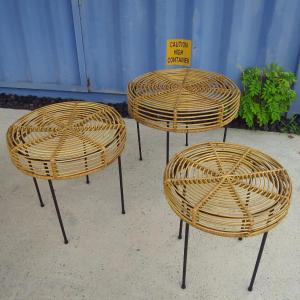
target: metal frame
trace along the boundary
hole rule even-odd
[[[45,206],[42,199],[40,192],[39,187],[37,183],[37,181],[35,177],[33,177],[34,184],[37,192],[40,203],[40,206],[43,207]]]
[[[123,190],[123,184],[122,173],[121,156],[118,156],[118,162],[119,176],[120,186],[121,200],[122,214],[125,214],[124,197]]]
[[[181,288],[184,289],[186,288],[186,271],[187,261],[188,245],[189,229],[189,225],[190,224],[186,223],[185,230],[185,235],[184,248],[183,265],[182,282]]]
[[[248,288],[248,291],[252,291],[253,289],[254,282],[256,277],[256,275],[259,265],[264,248],[266,240],[268,233],[269,232],[265,232],[263,235],[263,236],[259,251],[255,265],[253,273],[251,279],[250,284]]]
[[[64,226],[61,215],[56,196],[54,188],[51,180],[48,180],[48,182],[53,200],[57,215],[62,233],[65,245],[66,244],[68,244],[68,240],[65,231]],[[119,180],[120,184],[121,204],[121,210],[122,214],[125,214],[124,196],[123,189],[122,167],[121,162],[121,156],[118,156],[118,160]],[[34,184],[37,192],[41,207],[44,207],[44,204],[41,195],[39,187],[37,181],[35,177],[33,177]],[[88,174],[87,176],[86,174],[86,183],[88,184],[90,183]]]
[[[189,229],[189,225],[190,224],[186,223],[185,228],[185,234],[184,247],[183,264],[183,268],[182,279],[181,288],[184,289],[186,288],[186,279],[187,259],[188,247]],[[248,289],[248,291],[252,291],[256,276],[257,272],[260,262],[264,248],[268,232],[265,232],[262,239],[257,258],[254,269]]]
[[[137,131],[138,139],[139,155],[139,160],[142,161],[142,154],[141,145],[140,130],[139,124],[137,121],[136,125],[137,123]]]
[[[60,212],[57,201],[54,189],[51,180],[48,180],[49,185],[51,192],[55,207],[58,218],[60,225],[64,240],[64,243],[67,244],[68,244],[68,242],[65,231],[63,223]]]
[[[136,122],[137,130],[138,141],[139,155],[139,160],[141,161],[143,160],[142,157],[141,138],[140,131],[140,123],[138,122]],[[166,163],[170,162],[169,161],[169,139],[170,133],[168,130],[166,133]],[[227,132],[227,126],[225,126],[224,129],[223,142],[227,141],[226,140]],[[186,132],[185,135],[185,146],[188,146],[188,132]]]

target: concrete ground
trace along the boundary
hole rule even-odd
[[[39,181],[42,195],[47,206],[40,208],[32,179],[18,171],[9,160],[6,148],[5,134],[8,126],[27,111],[0,109],[0,299],[137,299],[300,299],[300,137],[289,138],[287,134],[228,129],[228,142],[240,143],[254,147],[268,153],[286,167],[293,181],[293,196],[289,214],[279,226],[270,232],[252,293],[247,291],[262,236],[245,239],[241,242],[236,239],[214,236],[191,228],[190,232],[187,279],[187,290],[180,289],[183,253],[183,240],[177,240],[178,220],[166,202],[162,189],[162,176],[165,165],[165,133],[141,126],[142,143],[144,160],[139,162],[135,121],[127,119],[128,141],[122,158],[126,215],[120,214],[120,195],[117,162],[91,176],[91,185],[85,184],[84,178],[54,182],[57,196],[69,241],[68,245],[63,244],[61,233],[47,182]],[[190,135],[191,144],[212,140],[221,141],[223,131],[217,130],[211,132]],[[174,153],[184,148],[184,134],[170,134],[170,150]]]

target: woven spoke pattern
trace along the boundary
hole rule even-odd
[[[282,166],[269,156],[254,149],[239,145],[223,143],[210,142],[192,146],[174,156],[165,169],[164,178],[164,191],[170,206],[178,216],[186,222],[197,228],[207,232],[222,236],[236,236],[241,237],[250,236],[267,231],[277,225],[280,220],[286,215],[289,207],[292,187],[288,174]]]
[[[193,69],[173,69],[158,71],[147,73],[128,83],[128,102],[129,112],[135,120],[147,126],[166,131],[181,132],[199,132],[222,127],[232,121],[238,112],[240,100],[240,91],[233,81],[221,74]]]
[[[98,170],[106,166],[119,156],[125,146],[126,134],[125,124],[121,117],[115,109],[103,104],[77,101],[72,102],[65,102],[42,107],[27,114],[10,126],[7,132],[7,143],[11,159],[15,166],[26,174],[34,177],[48,179],[61,179],[72,178],[88,174]]]

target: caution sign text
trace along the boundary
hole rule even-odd
[[[166,64],[169,65],[175,65],[190,66],[191,64],[191,52],[192,42],[191,40],[175,39],[168,39],[167,42],[167,59]]]

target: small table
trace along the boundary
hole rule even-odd
[[[10,157],[14,165],[25,174],[32,177],[35,185],[41,206],[44,206],[36,178],[48,180],[55,207],[65,243],[68,243],[52,182],[53,179],[60,180],[85,176],[89,184],[88,175],[105,167],[118,158],[122,213],[125,214],[123,190],[121,159],[121,152],[123,151],[126,139],[126,131],[125,124],[118,112],[113,108],[103,104],[79,101],[70,101],[46,106],[35,110],[22,117],[9,127],[7,134],[7,143]]]
[[[182,288],[186,288],[186,269],[188,245],[189,225],[212,234],[228,237],[248,237],[263,233],[263,237],[254,270],[248,290],[252,290],[255,278],[267,236],[269,230],[276,226],[286,216],[290,203],[292,188],[290,179],[285,169],[277,162],[269,156],[249,147],[233,144],[209,142],[192,146],[175,155],[166,167],[164,175],[164,191],[168,202],[174,212],[186,222],[185,237]]]

